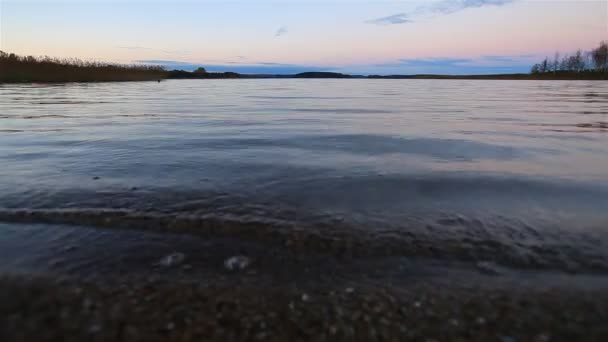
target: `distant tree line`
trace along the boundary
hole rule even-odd
[[[116,64],[92,61],[86,61],[74,58],[57,58],[47,57],[21,56],[11,53],[0,51],[0,82],[80,82],[103,81],[124,81],[157,80],[165,78],[167,73],[161,66],[141,65],[130,65]]]
[[[560,56],[559,52],[554,54],[553,60],[547,57],[540,63],[534,65],[531,70],[531,74],[562,73],[566,72],[573,73],[591,72],[600,73],[604,73],[608,72],[608,42],[602,41],[597,48],[585,52],[580,49],[571,55]]]
[[[237,73],[231,72],[207,72],[205,68],[200,67],[195,70],[191,72],[182,70],[172,70],[167,73],[167,78],[170,79],[224,79],[243,78],[243,75]]]

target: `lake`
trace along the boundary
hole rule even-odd
[[[106,219],[102,225],[130,225],[115,214],[116,210],[162,222],[179,217],[225,223],[231,227],[248,224],[238,232],[266,227],[318,236],[334,233],[363,237],[361,244],[391,245],[386,250],[393,254],[429,254],[437,257],[490,258],[515,265],[608,268],[608,82],[560,81],[388,80],[315,80],[269,79],[265,80],[172,80],[157,82],[27,85],[0,85],[0,218],[7,222],[17,220],[26,208],[34,215],[33,222],[62,222],[89,225],[96,218]]]

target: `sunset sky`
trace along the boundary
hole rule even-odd
[[[451,74],[525,72],[538,60],[557,51],[571,52],[579,48],[587,50],[608,39],[608,1],[477,0],[378,1],[343,0],[323,1],[210,1],[173,1],[1,0],[1,50],[21,54],[75,57],[125,63],[137,62],[165,64],[170,68],[191,69],[198,64],[212,70],[227,70],[249,73],[288,73],[317,70],[367,74],[447,73]]]

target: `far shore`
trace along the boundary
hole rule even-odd
[[[297,74],[271,74],[239,74],[230,72],[218,73],[208,73],[201,75],[179,70],[181,71],[171,71],[153,76],[131,78],[127,77],[109,78],[88,78],[76,79],[69,77],[59,77],[52,79],[45,77],[38,78],[34,77],[22,79],[0,79],[0,84],[23,83],[93,83],[120,82],[147,81],[158,82],[173,79],[181,80],[222,79],[363,79],[412,80],[500,80],[545,81],[604,81],[608,80],[608,74],[590,73],[568,73],[546,74],[498,74],[476,75],[450,75],[428,74],[404,75],[351,75],[326,72],[309,72]]]
[[[450,80],[588,80],[593,81],[608,80],[608,69],[600,63],[594,68],[590,68],[583,62],[569,66],[566,60],[563,67],[556,61],[550,64],[547,59],[541,64],[535,65],[529,73],[494,74],[450,75],[433,74],[393,75],[354,75],[334,72],[320,71],[313,71],[294,74],[241,74],[234,72],[208,72],[205,68],[200,67],[193,71],[177,70],[167,70],[159,65],[145,65],[137,64],[127,65],[87,61],[76,59],[64,59],[48,57],[21,56],[0,51],[0,84],[9,83],[57,83],[82,82],[149,81],[159,82],[166,79],[427,79]],[[570,57],[574,61],[578,61],[575,57]]]

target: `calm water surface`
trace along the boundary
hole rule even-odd
[[[608,82],[385,80],[171,80],[157,83],[60,84],[56,85],[0,85],[0,207],[9,209],[122,208],[144,211],[216,215],[233,220],[277,220],[291,227],[301,224],[312,227],[322,222],[339,222],[343,226],[374,232],[409,233],[418,236],[452,236],[482,238],[517,244],[558,244],[580,249],[606,250],[608,224]]]

